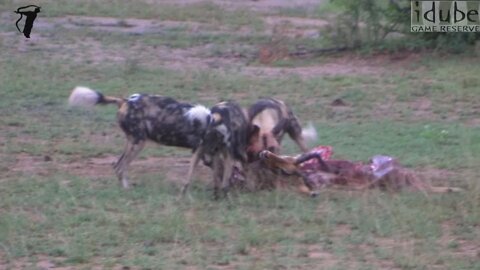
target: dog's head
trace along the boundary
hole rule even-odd
[[[264,150],[267,150],[274,153],[280,153],[280,145],[277,139],[275,134],[273,132],[269,132],[261,134],[261,130],[259,126],[253,124],[250,128],[248,139],[247,156],[248,154],[249,161],[253,161],[257,159],[259,153]]]
[[[239,161],[246,162],[247,159],[245,151],[246,147],[247,139],[248,122],[240,106],[234,102],[229,101],[216,104],[215,106],[211,108],[211,120],[204,136],[203,143],[205,151],[213,152],[217,152],[222,149],[227,151],[234,156],[232,157]]]
[[[217,152],[222,148],[229,147],[231,143],[229,139],[231,136],[230,131],[226,125],[223,121],[222,116],[218,113],[212,114],[212,119],[207,128],[205,134],[203,138],[203,145],[206,152],[213,154]]]

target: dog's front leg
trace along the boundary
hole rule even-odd
[[[187,180],[185,184],[183,186],[181,192],[181,196],[184,197],[190,184],[191,184],[193,176],[193,173],[199,161],[202,154],[202,145],[195,150],[190,163],[190,167],[187,176]]]
[[[213,174],[213,179],[214,191],[213,196],[216,201],[220,198],[220,189],[221,189],[223,173],[224,169],[224,164],[222,164],[222,157],[220,157],[221,153],[217,153],[213,158],[213,168],[212,166]]]
[[[290,112],[288,123],[283,126],[285,126],[285,130],[288,134],[290,138],[294,141],[301,150],[304,153],[308,151],[308,149],[305,143],[304,139],[302,135],[302,129],[299,123],[297,118],[294,116],[292,112]]]
[[[305,143],[305,141],[301,134],[295,137],[292,137],[292,138],[296,143],[303,153],[307,153],[308,151],[308,149]]]
[[[228,195],[228,191],[230,186],[230,181],[232,174],[234,165],[234,161],[231,154],[226,151],[224,154],[223,170],[222,183],[222,190],[226,197]]]

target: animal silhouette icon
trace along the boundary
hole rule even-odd
[[[20,14],[20,18],[16,21],[16,26],[19,32],[23,33],[26,38],[30,38],[30,34],[33,27],[33,24],[37,16],[37,15],[40,11],[41,7],[34,5],[30,5],[22,7],[21,7],[14,11],[15,13]],[[26,18],[23,31],[19,28],[18,24],[22,19],[25,14]],[[31,7],[35,7],[36,8],[32,11],[20,11]]]

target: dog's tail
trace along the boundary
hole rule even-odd
[[[121,106],[125,101],[124,99],[110,96],[105,96],[99,92],[86,87],[78,86],[72,90],[67,103],[71,106],[87,107],[91,107],[98,104],[117,104],[117,106]]]
[[[203,128],[206,128],[210,122],[212,118],[211,117],[211,110],[202,105],[198,104],[191,108],[185,113],[185,117],[192,123],[196,123],[196,122],[200,123]]]
[[[307,142],[313,142],[317,141],[318,137],[318,134],[316,129],[310,121],[307,126],[302,129],[302,135],[303,139]]]

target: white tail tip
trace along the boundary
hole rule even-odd
[[[195,106],[189,109],[185,114],[185,116],[190,120],[188,121],[194,122],[195,120],[201,122],[204,127],[207,125],[210,118],[211,112],[209,109],[202,105],[195,105]]]
[[[100,94],[97,92],[89,88],[80,86],[76,86],[72,91],[69,97],[68,102],[69,106],[91,107],[98,103],[99,97],[100,99]]]
[[[309,122],[307,126],[302,129],[302,135],[303,139],[309,142],[313,142],[317,141],[318,137],[318,134],[315,128],[311,122]]]

